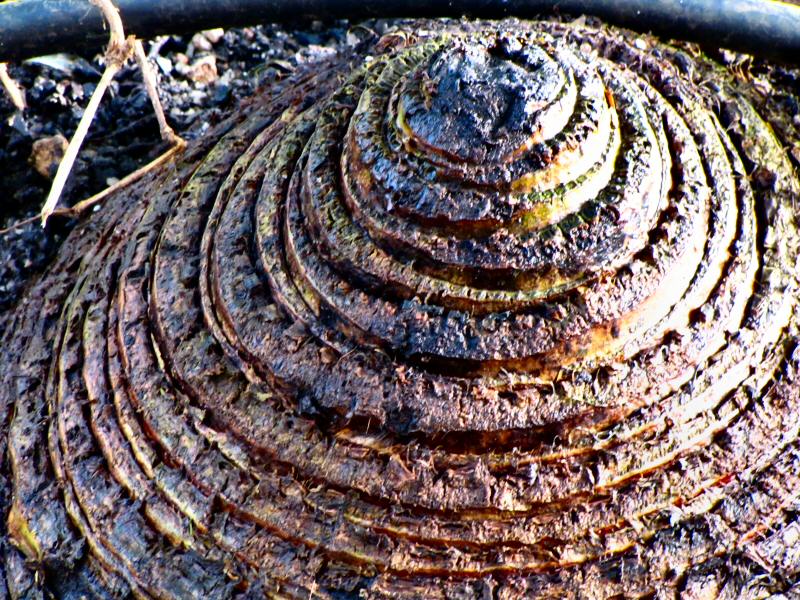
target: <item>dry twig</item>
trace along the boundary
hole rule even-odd
[[[120,65],[109,63],[104,71],[95,91],[92,96],[75,132],[71,138],[63,159],[59,165],[56,175],[44,206],[41,212],[41,218],[42,226],[45,226],[48,218],[54,211],[72,167],[102,98],[107,88],[120,68]]]
[[[158,94],[156,78],[154,73],[145,53],[141,40],[134,40],[134,54],[141,71],[146,90],[154,110],[159,126],[161,137],[166,141],[174,145],[182,146],[185,144],[184,140],[177,135],[167,122]]]
[[[114,193],[124,188],[140,179],[145,175],[169,161],[180,151],[184,148],[185,142],[178,137],[179,142],[152,161],[126,176],[117,182],[94,195],[79,202],[69,208],[57,208],[52,211],[50,216],[76,217]],[[21,220],[6,228],[0,230],[1,236],[15,229],[36,221],[40,219],[40,214],[36,216]]]
[[[135,56],[140,67],[147,92],[156,113],[162,138],[175,146],[167,155],[171,156],[176,148],[183,148],[185,143],[168,125],[158,97],[154,75],[145,55],[141,43],[132,36],[125,37],[122,21],[118,10],[110,0],[89,0],[100,9],[110,29],[110,39],[105,53],[106,67],[72,138],[62,161],[59,166],[50,191],[40,215],[42,226],[46,225],[47,219],[53,214],[75,160],[104,94],[118,72],[129,58]],[[141,169],[131,175],[138,174]],[[148,171],[149,164],[144,169]]]
[[[20,111],[25,110],[26,104],[24,93],[22,89],[13,78],[9,75],[6,63],[0,63],[0,82],[5,89],[10,99],[16,108]]]

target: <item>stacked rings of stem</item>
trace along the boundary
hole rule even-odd
[[[783,147],[797,141],[797,132],[778,127],[769,107],[709,60],[628,32],[576,24],[512,21],[467,23],[418,21],[363,45],[353,55],[315,64],[259,94],[190,148],[181,161],[116,197],[72,233],[57,259],[13,314],[2,347],[6,529],[2,569],[11,598],[61,596],[172,598],[440,598],[619,597],[711,592],[732,597],[790,588],[800,572],[798,537],[800,395],[797,378],[798,176]]]

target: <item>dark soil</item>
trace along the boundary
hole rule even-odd
[[[163,36],[145,44],[159,80],[159,91],[170,125],[187,140],[197,137],[257,87],[288,75],[299,63],[317,60],[358,42],[364,32],[343,22],[324,26],[318,22],[302,29],[286,29],[276,26],[262,26],[187,36]],[[103,69],[101,47],[97,54],[57,57],[54,67],[32,62],[8,66],[11,75],[25,90],[28,108],[21,114],[16,111],[5,93],[0,94],[0,231],[40,212],[52,181],[38,173],[30,161],[35,141],[59,134],[71,138]],[[137,67],[132,63],[118,75],[110,92],[106,94],[73,169],[59,206],[69,206],[99,191],[157,157],[169,147],[160,139],[157,123]],[[73,223],[62,217],[52,219],[44,231],[37,221],[21,225],[0,234],[0,313],[12,306],[30,277],[44,268]],[[216,74],[207,71],[193,78],[192,71],[197,62],[215,62]]]

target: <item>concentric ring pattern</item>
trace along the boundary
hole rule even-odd
[[[2,404],[7,410],[7,534],[3,570],[11,596],[187,598],[270,597],[372,598],[691,597],[758,597],[791,587],[800,573],[798,502],[800,498],[800,396],[797,379],[798,176],[784,148],[798,133],[768,125],[772,117],[724,70],[702,57],[604,26],[516,21],[464,23],[418,21],[404,25],[354,53],[305,70],[253,99],[165,170],[111,201],[72,234],[51,270],[30,289],[3,341]]]

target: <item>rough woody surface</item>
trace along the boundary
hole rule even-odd
[[[798,330],[798,131],[783,108],[702,55],[598,24],[512,21],[495,22],[411,21],[265,88],[190,146],[181,159],[113,198],[71,233],[53,263],[7,318],[0,365],[5,522],[0,573],[11,598],[63,597],[142,598],[485,598],[760,597],[800,590],[800,404]]]

